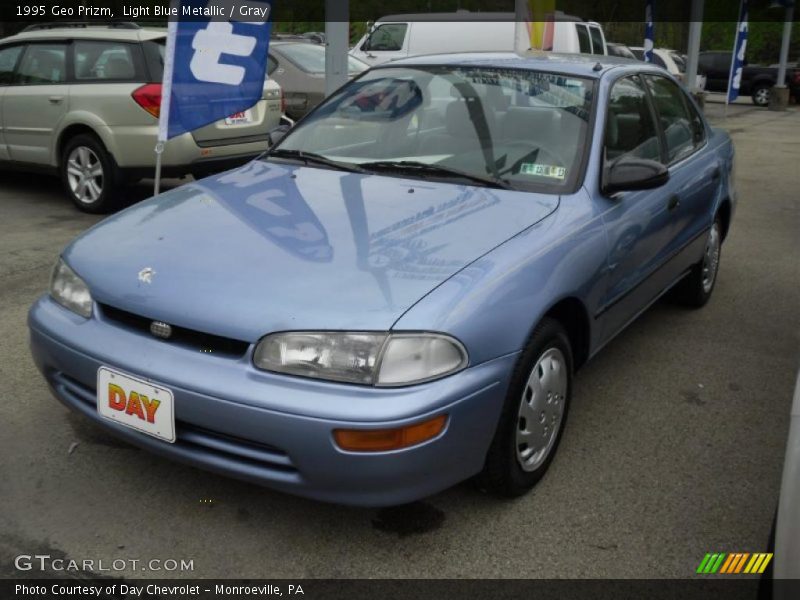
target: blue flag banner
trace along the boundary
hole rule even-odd
[[[178,8],[177,15],[193,15],[192,20],[180,21],[180,17],[169,22],[167,44],[165,52],[159,134],[160,142],[194,130],[252,107],[262,98],[271,29],[271,0],[174,0],[172,6]],[[210,15],[205,21],[195,16],[204,14]]]
[[[655,0],[647,0],[645,11],[645,26],[644,55],[644,61],[648,63],[653,63],[654,35],[654,18]]]
[[[746,51],[748,31],[748,11],[747,0],[741,0],[739,21],[737,25],[736,35],[732,60],[729,76],[728,90],[726,100],[727,104],[733,102],[738,98],[740,89]]]

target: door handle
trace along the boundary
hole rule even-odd
[[[674,210],[680,206],[680,199],[677,195],[673,195],[669,198],[667,206],[669,211],[673,211]]]
[[[720,167],[716,167],[712,172],[711,177],[713,181],[715,181],[719,179],[721,175]]]
[[[50,96],[48,99],[51,104],[60,104],[63,100],[63,96]]]

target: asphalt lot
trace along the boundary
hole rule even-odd
[[[68,411],[52,398],[29,358],[25,322],[28,306],[46,289],[54,258],[69,240],[99,219],[79,213],[61,195],[57,181],[0,171],[0,506],[0,576],[14,575],[10,560],[17,554],[44,553],[78,559],[193,559],[194,571],[169,576],[218,577],[690,577],[706,551],[764,551],[776,503],[794,378],[800,362],[798,327],[800,323],[800,198],[797,173],[800,155],[800,109],[775,114],[742,101],[731,107],[724,122],[719,105],[707,109],[716,123],[730,129],[737,145],[739,209],[723,252],[720,280],[708,307],[694,313],[663,302],[652,308],[579,373],[568,427],[553,466],[534,493],[514,501],[497,501],[464,484],[406,508],[380,510],[344,508],[291,497],[163,460],[118,442]],[[149,188],[143,183],[134,197],[147,197]]]

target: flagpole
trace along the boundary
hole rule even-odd
[[[157,143],[155,147],[156,158],[154,184],[154,195],[158,195],[160,191],[160,185],[162,165],[162,157],[168,136],[170,104],[172,92],[172,84],[174,69],[174,60],[178,22],[176,17],[168,20],[168,29],[164,60],[161,103],[159,113]],[[179,0],[172,0],[171,5],[174,8],[179,6]]]

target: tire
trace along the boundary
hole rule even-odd
[[[97,137],[91,134],[79,134],[69,140],[64,147],[60,162],[60,173],[64,190],[76,206],[84,212],[96,214],[110,212],[119,207],[121,199],[116,192],[121,180],[119,170],[114,160]]]
[[[756,85],[752,92],[752,100],[755,105],[761,107],[765,107],[769,105],[771,85],[769,84],[762,83]]]
[[[721,257],[722,237],[722,223],[718,216],[709,231],[706,241],[703,257],[692,269],[688,276],[675,287],[673,298],[679,303],[692,308],[701,308],[707,303],[711,296],[716,284]]]
[[[507,497],[517,497],[527,492],[542,478],[555,456],[566,422],[571,394],[573,370],[572,350],[565,329],[556,321],[546,317],[535,328],[515,368],[496,431],[488,452],[484,468],[477,478],[478,486],[496,495]]]

